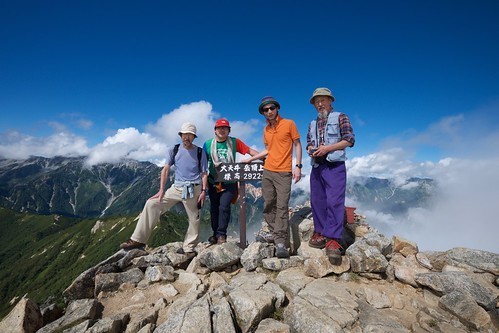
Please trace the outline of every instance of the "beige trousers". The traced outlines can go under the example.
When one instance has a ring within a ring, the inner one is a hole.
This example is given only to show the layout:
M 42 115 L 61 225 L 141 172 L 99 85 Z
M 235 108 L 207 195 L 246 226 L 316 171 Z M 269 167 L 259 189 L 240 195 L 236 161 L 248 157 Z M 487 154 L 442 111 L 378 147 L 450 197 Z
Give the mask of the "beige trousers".
M 159 221 L 160 216 L 170 209 L 177 203 L 182 202 L 187 214 L 189 224 L 183 245 L 184 252 L 193 252 L 195 247 L 199 242 L 199 233 L 200 223 L 199 210 L 197 207 L 197 201 L 201 191 L 201 186 L 198 185 L 194 187 L 194 198 L 182 199 L 182 187 L 178 188 L 173 185 L 166 191 L 161 203 L 158 199 L 151 199 L 147 200 L 133 234 L 131 237 L 132 240 L 143 243 L 147 243 L 152 231 Z

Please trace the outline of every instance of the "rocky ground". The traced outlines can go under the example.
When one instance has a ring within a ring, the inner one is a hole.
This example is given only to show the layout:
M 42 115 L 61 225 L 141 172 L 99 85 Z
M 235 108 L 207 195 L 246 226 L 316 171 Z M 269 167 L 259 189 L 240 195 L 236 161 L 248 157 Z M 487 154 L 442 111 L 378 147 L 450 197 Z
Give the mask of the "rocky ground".
M 303 208 L 291 217 L 292 234 L 290 247 L 293 253 L 290 259 L 278 259 L 274 257 L 275 247 L 271 244 L 253 242 L 243 251 L 233 239 L 222 245 L 199 244 L 196 249 L 198 254 L 193 260 L 175 252 L 181 243 L 170 243 L 155 249 L 120 251 L 103 262 L 82 273 L 63 293 L 68 303 L 62 314 L 55 306 L 41 308 L 25 297 L 0 324 L 0 332 L 93 332 L 255 332 L 259 333 L 300 332 L 352 332 L 356 333 L 379 332 L 497 332 L 499 325 L 499 254 L 464 248 L 456 248 L 443 252 L 419 252 L 417 244 L 399 237 L 387 238 L 362 221 L 347 225 L 355 236 L 355 242 L 347 249 L 340 266 L 332 266 L 322 250 L 310 248 L 307 243 L 313 228 L 309 210 Z

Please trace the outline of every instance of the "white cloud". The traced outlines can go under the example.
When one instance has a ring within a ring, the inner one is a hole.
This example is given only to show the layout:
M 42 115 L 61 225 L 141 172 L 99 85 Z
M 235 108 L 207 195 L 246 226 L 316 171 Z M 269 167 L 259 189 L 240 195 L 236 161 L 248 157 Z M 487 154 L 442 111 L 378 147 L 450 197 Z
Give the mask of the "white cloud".
M 0 155 L 6 158 L 23 159 L 32 156 L 54 157 L 55 156 L 82 156 L 88 154 L 89 150 L 85 139 L 67 132 L 61 132 L 55 133 L 47 137 L 36 137 L 25 135 L 15 131 L 0 134 Z
M 124 158 L 130 158 L 142 161 L 146 160 L 160 165 L 164 164 L 168 147 L 180 142 L 178 132 L 184 122 L 191 122 L 196 125 L 198 137 L 194 143 L 201 146 L 205 140 L 213 136 L 213 127 L 216 120 L 221 116 L 213 111 L 210 103 L 202 101 L 183 105 L 164 115 L 155 122 L 146 125 L 146 131 L 142 133 L 137 129 L 132 127 L 117 130 L 106 138 L 103 142 L 89 148 L 85 139 L 70 133 L 68 129 L 62 122 L 49 122 L 50 127 L 54 129 L 55 133 L 46 137 L 35 137 L 22 134 L 18 132 L 7 132 L 1 134 L 0 155 L 6 158 L 27 158 L 32 155 L 50 157 L 59 155 L 66 156 L 81 156 L 88 155 L 87 163 L 91 165 L 106 162 L 116 162 Z M 252 119 L 247 122 L 231 120 L 232 133 L 251 146 L 261 144 L 261 136 L 254 133 L 261 133 L 263 127 L 256 119 Z M 79 126 L 88 129 L 94 125 L 91 121 L 80 118 L 78 122 Z M 72 121 L 76 115 L 67 115 Z
M 147 160 L 156 161 L 165 157 L 167 146 L 147 133 L 140 133 L 136 128 L 127 128 L 125 129 L 119 129 L 115 135 L 106 138 L 103 143 L 96 145 L 91 151 L 86 162 L 86 163 L 90 165 L 108 162 L 116 162 L 124 158 L 129 158 L 139 160 Z
M 87 130 L 93 127 L 93 122 L 90 120 L 84 119 L 82 118 L 77 121 L 77 123 L 78 127 L 83 129 Z
M 433 200 L 431 207 L 426 209 L 418 208 L 410 209 L 406 217 L 398 217 L 371 210 L 362 211 L 362 206 L 357 203 L 347 200 L 348 204 L 358 207 L 358 212 L 367 217 L 367 222 L 371 224 L 390 237 L 394 235 L 400 235 L 417 242 L 422 250 L 445 250 L 455 247 L 465 247 L 486 250 L 499 253 L 499 243 L 497 239 L 499 228 L 495 207 L 499 201 L 499 178 L 496 173 L 499 168 L 499 158 L 494 157 L 478 160 L 452 159 L 448 158 L 435 163 L 430 162 L 417 164 L 406 160 L 400 161 L 385 156 L 395 156 L 386 152 L 380 152 L 375 154 L 359 158 L 357 162 L 352 164 L 349 175 L 354 174 L 367 176 L 371 170 L 376 170 L 375 175 L 389 175 L 390 172 L 401 179 L 405 176 L 411 177 L 417 172 L 436 181 L 439 189 Z
M 179 141 L 178 133 L 183 123 L 188 122 L 192 123 L 196 126 L 198 139 L 194 142 L 199 145 L 205 140 L 213 135 L 213 126 L 218 115 L 213 112 L 211 103 L 200 101 L 182 105 L 179 108 L 175 109 L 169 113 L 165 114 L 158 120 L 155 123 L 147 125 L 146 130 L 149 133 L 159 140 L 171 144 Z
M 348 176 L 356 177 L 365 176 L 384 178 L 392 178 L 396 181 L 405 182 L 406 177 L 421 176 L 425 171 L 424 165 L 418 165 L 408 159 L 404 149 L 400 148 L 392 148 L 384 151 L 379 151 L 365 156 L 357 157 L 347 161 Z

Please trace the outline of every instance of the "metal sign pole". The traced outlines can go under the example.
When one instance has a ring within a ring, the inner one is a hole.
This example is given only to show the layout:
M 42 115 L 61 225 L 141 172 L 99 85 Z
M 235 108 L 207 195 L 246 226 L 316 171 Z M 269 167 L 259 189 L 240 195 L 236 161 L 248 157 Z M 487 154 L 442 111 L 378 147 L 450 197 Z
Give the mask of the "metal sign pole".
M 240 217 L 239 221 L 240 223 L 240 247 L 243 249 L 247 248 L 246 247 L 246 222 L 245 201 L 245 181 L 241 181 L 240 183 L 239 181 L 239 197 Z

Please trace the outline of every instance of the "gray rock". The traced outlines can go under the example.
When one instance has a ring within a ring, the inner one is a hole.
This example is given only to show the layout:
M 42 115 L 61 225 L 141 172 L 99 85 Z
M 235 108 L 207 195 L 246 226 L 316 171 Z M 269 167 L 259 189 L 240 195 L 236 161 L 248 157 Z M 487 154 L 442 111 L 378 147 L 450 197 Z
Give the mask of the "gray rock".
M 359 302 L 359 307 L 360 311 L 359 318 L 360 325 L 362 329 L 362 332 L 367 333 L 383 332 L 384 333 L 410 333 L 410 331 L 406 328 L 395 317 L 386 315 L 380 310 L 374 308 L 367 304 L 363 302 Z
M 242 332 L 249 332 L 255 328 L 261 320 L 270 316 L 275 310 L 275 305 L 279 295 L 274 292 L 275 288 L 264 287 L 268 280 L 264 274 L 254 273 L 241 273 L 230 282 L 229 289 L 228 299 L 234 311 L 237 323 Z M 284 293 L 281 288 L 281 297 Z
M 249 245 L 243 252 L 240 259 L 242 266 L 248 271 L 254 271 L 262 263 L 262 259 L 271 258 L 273 255 L 274 250 L 272 244 L 256 242 Z
M 63 291 L 63 295 L 66 301 L 76 300 L 77 299 L 92 298 L 94 295 L 95 284 L 94 283 L 94 279 L 97 272 L 102 266 L 115 263 L 127 255 L 127 251 L 120 250 L 112 256 L 93 267 L 88 269 L 82 273 L 74 280 L 70 286 Z
M 191 291 L 174 301 L 169 307 L 167 313 L 167 320 L 160 325 L 156 328 L 155 333 L 181 333 L 184 321 L 188 320 L 192 320 L 192 318 L 186 318 L 186 313 L 190 307 L 198 298 L 201 293 L 195 291 Z M 211 330 L 211 325 L 209 327 Z
M 145 272 L 145 277 L 148 281 L 153 282 L 165 281 L 172 282 L 175 280 L 174 271 L 173 267 L 169 266 L 148 266 Z
M 378 232 L 376 232 L 372 231 L 365 235 L 364 236 L 362 240 L 364 241 L 369 245 L 377 248 L 379 252 L 383 254 L 385 256 L 391 253 L 392 251 L 392 245 L 391 240 L 382 234 Z
M 418 263 L 425 268 L 429 270 L 433 270 L 433 267 L 430 261 L 426 255 L 424 253 L 418 252 L 415 256 Z
M 130 313 L 130 318 L 125 331 L 127 333 L 132 332 L 136 332 L 140 330 L 150 324 L 155 325 L 158 316 L 158 312 L 157 308 L 150 305 L 143 304 L 139 309 L 132 310 Z
M 372 306 L 377 309 L 388 308 L 392 308 L 392 303 L 389 297 L 382 291 L 373 288 L 365 287 L 366 288 L 359 289 L 356 295 L 363 298 L 366 302 Z
M 130 320 L 130 314 L 122 314 L 111 317 L 101 319 L 94 324 L 86 333 L 119 333 L 124 331 L 127 325 Z
M 346 251 L 346 255 L 350 260 L 350 265 L 353 272 L 361 273 L 362 272 L 384 272 L 388 266 L 388 262 L 384 256 L 377 247 L 369 245 L 365 240 L 360 240 L 349 247 Z M 376 239 L 373 236 L 372 239 Z
M 290 327 L 292 332 L 301 333 L 312 333 L 335 332 L 342 332 L 342 327 L 329 316 L 321 311 L 301 297 L 297 296 L 284 310 L 284 322 Z
M 216 296 L 211 296 L 211 306 L 212 318 L 213 332 L 224 333 L 236 333 L 236 328 L 234 324 L 235 318 L 229 303 L 224 297 Z
M 243 251 L 236 243 L 232 242 L 227 242 L 220 245 L 210 247 L 206 249 L 199 254 L 199 259 L 201 264 L 215 271 L 219 271 L 224 269 L 239 262 L 242 255 Z
M 471 274 L 460 272 L 442 272 L 440 273 L 433 272 L 429 273 L 421 273 L 416 275 L 415 279 L 418 284 L 429 287 L 436 292 L 442 295 L 450 294 L 452 291 L 459 290 L 466 292 L 471 295 L 476 302 L 487 310 L 490 310 L 495 308 L 499 295 L 499 291 L 491 285 Z
M 90 327 L 92 322 L 88 319 L 70 328 L 64 330 L 63 333 L 85 333 Z
M 394 274 L 397 279 L 402 282 L 410 285 L 414 287 L 418 287 L 418 286 L 415 280 L 415 276 L 416 274 L 429 272 L 429 270 L 419 265 L 415 255 L 413 254 L 404 256 L 398 253 L 394 253 L 390 261 L 390 265 L 394 267 Z
M 293 297 L 299 293 L 299 291 L 303 289 L 306 285 L 314 280 L 312 277 L 306 276 L 302 269 L 298 268 L 291 268 L 280 272 L 276 278 L 275 282 L 284 290 Z
M 459 290 L 454 291 L 441 297 L 439 303 L 441 307 L 458 317 L 464 325 L 476 330 L 481 330 L 490 325 L 491 321 L 490 317 L 484 309 L 478 305 L 472 297 L 466 293 Z
M 391 250 L 395 253 L 399 253 L 405 256 L 411 255 L 415 255 L 418 251 L 418 247 L 416 243 L 408 240 L 399 236 L 393 236 L 392 238 L 393 246 L 393 250 Z
M 56 320 L 62 316 L 64 312 L 64 310 L 58 305 L 54 303 L 47 306 L 43 308 L 41 308 L 41 312 L 43 319 L 43 324 L 46 325 Z
M 147 255 L 148 253 L 145 251 L 141 249 L 133 249 L 129 251 L 124 251 L 125 253 L 124 257 L 117 261 L 116 265 L 120 270 L 124 270 L 129 266 L 130 266 L 133 261 L 137 258 L 139 258 Z M 98 271 L 97 274 L 99 273 Z
M 70 302 L 67 307 L 65 315 L 53 322 L 41 328 L 37 333 L 50 333 L 58 331 L 62 331 L 66 329 L 70 328 L 86 320 L 93 320 L 97 319 L 101 311 L 102 306 L 97 300 L 93 299 L 78 299 Z
M 10 312 L 0 323 L 0 332 L 11 333 L 31 333 L 35 332 L 43 326 L 43 318 L 38 305 L 29 298 L 23 297 Z
M 130 270 L 125 272 L 119 273 L 100 274 L 96 275 L 95 280 L 95 296 L 99 295 L 100 291 L 106 291 L 106 292 L 118 290 L 119 286 L 124 283 L 131 283 L 136 285 L 138 283 L 144 278 L 144 273 L 138 268 L 133 268 Z
M 343 329 L 352 326 L 358 318 L 357 305 L 355 298 L 344 286 L 340 286 L 331 279 L 317 279 L 308 284 L 290 303 L 284 312 L 284 322 L 291 326 L 292 331 L 301 332 L 339 332 Z
M 281 271 L 287 269 L 291 267 L 289 259 L 271 258 L 267 259 L 262 259 L 262 264 L 263 268 L 274 271 Z
M 285 324 L 273 319 L 269 318 L 262 320 L 259 324 L 257 329 L 254 333 L 291 333 L 289 325 Z
M 499 254 L 494 253 L 485 251 L 471 249 L 459 247 L 447 251 L 448 263 L 467 268 L 475 268 L 469 270 L 478 271 L 478 272 L 483 271 L 491 273 L 497 276 L 499 275 Z

